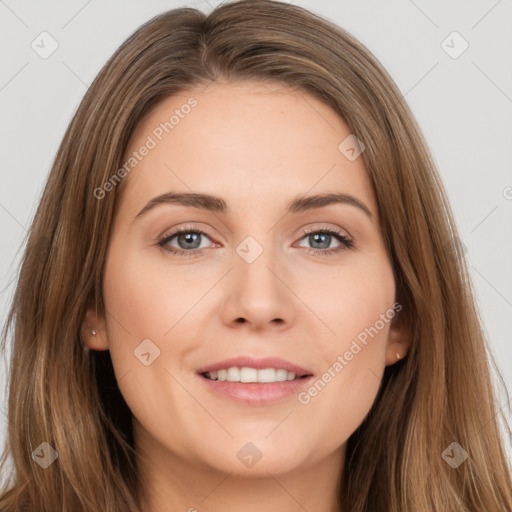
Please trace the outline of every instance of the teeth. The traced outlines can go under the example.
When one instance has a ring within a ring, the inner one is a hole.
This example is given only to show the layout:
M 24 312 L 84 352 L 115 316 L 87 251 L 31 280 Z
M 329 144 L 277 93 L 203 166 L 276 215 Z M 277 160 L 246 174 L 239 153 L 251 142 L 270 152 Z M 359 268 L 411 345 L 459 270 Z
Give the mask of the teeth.
M 232 367 L 227 370 L 227 375 L 225 379 L 222 380 L 227 380 L 231 382 L 236 382 L 240 381 L 240 369 L 237 367 Z
M 294 372 L 290 372 L 284 369 L 273 369 L 275 368 L 258 369 L 247 367 L 231 367 L 227 369 L 221 369 L 217 371 L 207 372 L 206 377 L 212 380 L 248 383 L 269 383 L 296 380 L 296 376 Z
M 240 370 L 240 376 L 239 381 L 247 383 L 252 382 L 258 382 L 259 376 L 261 370 L 253 369 L 255 368 L 242 367 Z
M 288 377 L 288 373 L 286 370 L 282 369 L 278 369 L 275 373 L 276 373 L 276 380 L 279 381 L 286 381 Z M 291 371 L 290 373 L 293 375 L 293 374 Z

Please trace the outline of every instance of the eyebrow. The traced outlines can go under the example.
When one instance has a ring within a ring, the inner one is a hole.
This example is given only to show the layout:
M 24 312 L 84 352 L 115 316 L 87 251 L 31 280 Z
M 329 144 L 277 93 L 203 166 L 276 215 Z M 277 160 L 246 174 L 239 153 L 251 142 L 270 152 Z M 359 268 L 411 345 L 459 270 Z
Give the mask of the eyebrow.
M 149 211 L 161 204 L 179 204 L 184 206 L 196 208 L 217 213 L 228 214 L 230 210 L 225 200 L 220 197 L 201 193 L 185 193 L 169 192 L 153 198 L 149 201 L 135 217 L 134 221 L 143 216 Z M 369 218 L 373 220 L 373 215 L 367 206 L 358 199 L 351 195 L 343 193 L 328 193 L 309 196 L 298 197 L 289 202 L 286 208 L 287 213 L 300 213 L 306 211 L 322 208 L 334 204 L 346 204 L 357 208 L 364 212 Z

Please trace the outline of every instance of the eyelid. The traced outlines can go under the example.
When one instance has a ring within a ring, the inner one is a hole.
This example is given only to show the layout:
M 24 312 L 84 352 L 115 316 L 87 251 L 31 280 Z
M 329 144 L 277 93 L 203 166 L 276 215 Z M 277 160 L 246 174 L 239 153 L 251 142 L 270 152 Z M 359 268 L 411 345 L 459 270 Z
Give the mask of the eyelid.
M 216 238 L 211 232 L 210 228 L 200 226 L 195 224 L 186 224 L 180 226 L 167 229 L 162 235 L 158 237 L 158 240 L 163 240 L 167 238 L 171 237 L 182 232 L 188 232 L 190 231 L 195 232 L 199 232 L 207 235 L 209 238 L 214 239 Z
M 352 236 L 344 229 L 338 226 L 334 227 L 330 226 L 325 223 L 320 223 L 319 225 L 309 226 L 305 228 L 301 228 L 301 233 L 308 234 L 319 231 L 328 231 L 339 234 L 343 235 L 351 240 L 352 240 Z

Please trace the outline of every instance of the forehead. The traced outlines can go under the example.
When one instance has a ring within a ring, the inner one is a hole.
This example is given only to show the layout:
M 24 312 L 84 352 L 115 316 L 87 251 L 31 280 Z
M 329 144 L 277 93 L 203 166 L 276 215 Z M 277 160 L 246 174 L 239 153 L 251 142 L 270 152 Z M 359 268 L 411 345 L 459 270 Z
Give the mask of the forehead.
M 145 200 L 168 191 L 200 192 L 225 197 L 231 209 L 280 207 L 291 198 L 310 193 L 341 192 L 359 196 L 376 215 L 373 192 L 362 157 L 350 161 L 340 149 L 339 145 L 351 135 L 350 129 L 337 113 L 321 101 L 306 92 L 277 83 L 246 81 L 233 83 L 213 83 L 204 88 L 192 88 L 167 98 L 160 103 L 138 124 L 125 153 L 124 162 L 138 152 L 137 162 L 127 179 L 125 196 L 127 201 L 135 207 Z M 141 151 L 145 146 L 151 149 Z

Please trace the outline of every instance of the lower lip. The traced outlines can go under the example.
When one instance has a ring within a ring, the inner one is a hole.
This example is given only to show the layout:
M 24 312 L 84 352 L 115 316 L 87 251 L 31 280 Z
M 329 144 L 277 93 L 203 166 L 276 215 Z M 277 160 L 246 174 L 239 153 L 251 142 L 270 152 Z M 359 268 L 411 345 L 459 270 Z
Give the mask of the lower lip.
M 212 390 L 219 395 L 233 400 L 237 402 L 254 405 L 264 405 L 279 401 L 290 396 L 298 393 L 309 384 L 313 376 L 310 376 L 290 381 L 283 381 L 271 383 L 246 383 L 211 380 L 199 374 L 199 378 Z

